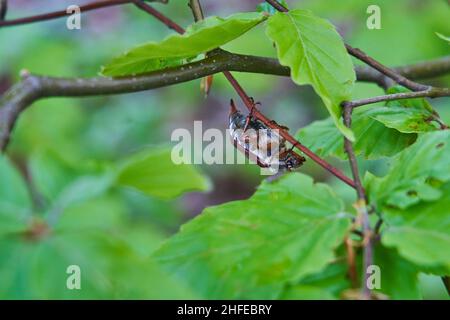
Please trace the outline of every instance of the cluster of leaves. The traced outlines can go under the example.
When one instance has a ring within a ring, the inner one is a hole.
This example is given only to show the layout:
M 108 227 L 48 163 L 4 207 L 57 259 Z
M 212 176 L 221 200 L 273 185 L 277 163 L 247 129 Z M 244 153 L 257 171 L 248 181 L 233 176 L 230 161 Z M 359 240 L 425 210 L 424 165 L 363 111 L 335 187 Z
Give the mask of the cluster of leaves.
M 152 197 L 171 199 L 187 191 L 209 189 L 208 180 L 190 165 L 172 165 L 169 150 L 154 148 L 136 154 L 121 162 L 75 170 L 69 165 L 46 154 L 32 158 L 29 172 L 37 192 L 30 190 L 19 171 L 4 157 L 0 158 L 0 181 L 9 187 L 0 189 L 0 296 L 27 298 L 47 298 L 112 297 L 162 298 L 169 297 L 292 299 L 339 298 L 350 286 L 342 243 L 349 235 L 355 215 L 327 184 L 315 183 L 310 176 L 294 172 L 272 182 L 264 182 L 250 199 L 210 207 L 183 226 L 179 232 L 161 245 L 162 236 L 123 219 L 124 204 L 120 197 L 106 201 L 126 187 L 136 189 Z M 101 71 L 106 76 L 129 76 L 181 65 L 231 41 L 265 21 L 267 36 L 274 42 L 280 63 L 290 68 L 292 80 L 299 85 L 310 84 L 322 100 L 331 117 L 303 128 L 297 135 L 302 142 L 320 155 L 345 159 L 342 143 L 344 135 L 354 141 L 357 154 L 368 159 L 388 159 L 391 167 L 382 178 L 367 172 L 364 183 L 371 204 L 384 221 L 380 241 L 375 246 L 375 263 L 381 267 L 381 292 L 391 298 L 420 298 L 417 276 L 421 272 L 442 275 L 450 275 L 450 174 L 450 132 L 441 130 L 433 123 L 434 109 L 424 100 L 392 102 L 384 106 L 362 107 L 355 111 L 352 131 L 342 125 L 340 102 L 350 99 L 355 79 L 352 62 L 339 35 L 332 24 L 307 10 L 292 10 L 288 13 L 276 13 L 263 6 L 260 13 L 239 13 L 226 18 L 210 17 L 189 27 L 184 35 L 173 35 L 158 43 L 148 43 L 133 49 L 109 63 Z M 82 268 L 84 291 L 66 290 L 66 267 L 76 263 Z M 32 198 L 36 194 L 45 195 L 45 202 Z M 404 88 L 392 87 L 389 92 L 402 92 Z M 51 259 L 53 265 L 44 264 Z
M 20 171 L 4 155 L 0 159 L 0 179 L 5 187 L 0 189 L 0 268 L 1 298 L 41 299 L 82 298 L 176 298 L 197 297 L 188 288 L 177 283 L 158 266 L 150 255 L 165 236 L 161 233 L 141 226 L 126 219 L 126 203 L 118 194 L 122 188 L 132 188 L 150 196 L 166 199 L 171 199 L 184 192 L 196 190 L 205 192 L 209 187 L 209 181 L 191 166 L 173 164 L 170 159 L 170 149 L 164 148 L 156 149 L 152 148 L 131 156 L 117 164 L 110 164 L 101 168 L 86 168 L 82 171 L 48 153 L 37 155 L 31 159 L 28 174 L 32 177 L 34 190 L 30 190 Z M 82 290 L 68 290 L 66 286 L 66 269 L 71 265 L 78 265 L 82 272 Z M 41 195 L 39 200 L 32 197 L 37 194 Z

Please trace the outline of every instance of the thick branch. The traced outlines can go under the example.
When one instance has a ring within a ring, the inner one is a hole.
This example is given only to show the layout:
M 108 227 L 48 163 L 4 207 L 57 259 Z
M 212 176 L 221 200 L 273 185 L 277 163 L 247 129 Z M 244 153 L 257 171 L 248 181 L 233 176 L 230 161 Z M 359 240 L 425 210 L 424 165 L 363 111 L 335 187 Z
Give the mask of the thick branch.
M 13 87 L 0 99 L 0 149 L 4 150 L 6 148 L 10 133 L 19 114 L 37 99 L 48 97 L 76 97 L 102 95 L 117 94 L 135 92 L 157 88 L 188 81 L 224 71 L 247 71 L 260 73 L 281 74 L 289 71 L 267 62 L 267 58 L 252 57 L 221 52 L 220 54 L 213 55 L 203 60 L 177 67 L 153 72 L 142 76 L 130 78 L 119 78 L 115 79 L 99 77 L 86 79 L 78 78 L 72 79 L 31 75 L 24 78 L 24 80 Z

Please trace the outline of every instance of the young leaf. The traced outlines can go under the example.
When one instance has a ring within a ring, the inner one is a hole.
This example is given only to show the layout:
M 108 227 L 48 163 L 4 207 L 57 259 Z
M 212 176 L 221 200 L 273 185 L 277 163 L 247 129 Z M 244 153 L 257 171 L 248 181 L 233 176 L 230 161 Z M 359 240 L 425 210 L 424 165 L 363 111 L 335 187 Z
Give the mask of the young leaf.
M 312 85 L 317 94 L 321 97 L 335 124 L 343 134 L 352 140 L 355 140 L 352 131 L 345 127 L 340 119 L 341 115 L 340 103 L 345 100 L 350 100 L 351 92 L 356 78 L 352 63 L 341 38 L 331 23 L 314 15 L 310 11 L 302 10 L 292 10 L 287 13 L 277 13 L 269 18 L 267 26 L 267 35 L 276 43 L 278 57 L 281 64 L 290 67 L 292 80 L 299 85 L 308 84 Z
M 448 214 L 450 206 L 450 182 L 442 187 L 443 196 L 436 201 L 432 202 L 423 201 L 405 210 L 387 207 L 384 211 L 384 217 L 387 226 L 382 235 L 382 244 L 389 247 L 395 247 L 404 258 L 421 267 L 424 272 L 430 271 L 450 275 L 450 215 Z
M 388 102 L 386 106 L 373 107 L 368 110 L 367 115 L 382 123 L 388 128 L 392 128 L 404 133 L 417 133 L 437 130 L 439 128 L 431 121 L 436 117 L 431 106 L 425 99 L 407 99 L 405 100 L 401 100 Z M 409 92 L 409 90 L 399 86 L 389 88 L 387 93 L 392 94 L 396 93 Z
M 102 69 L 102 74 L 106 76 L 124 76 L 142 73 L 164 68 L 182 63 L 184 59 L 195 57 L 200 54 L 213 50 L 237 38 L 267 18 L 264 14 L 254 12 L 252 13 L 240 13 L 232 15 L 226 18 L 214 17 L 209 17 L 190 26 L 183 35 L 173 35 L 158 43 L 151 42 L 137 47 L 116 58 Z
M 185 164 L 175 165 L 171 159 L 171 150 L 162 148 L 147 149 L 129 158 L 120 166 L 117 179 L 117 184 L 135 188 L 146 194 L 165 199 L 173 198 L 184 192 L 193 191 L 205 191 L 209 189 L 209 180 L 198 171 L 194 166 Z
M 323 184 L 314 184 L 310 177 L 297 173 L 291 173 L 272 183 L 264 182 L 250 199 L 243 201 L 237 201 L 206 209 L 202 214 L 183 226 L 180 232 L 169 240 L 156 254 L 157 259 L 170 271 L 195 288 L 205 298 L 277 298 L 286 283 L 298 281 L 307 275 L 315 273 L 325 267 L 334 257 L 333 249 L 339 245 L 348 230 L 350 222 L 349 215 L 343 214 L 343 204 L 336 196 L 329 187 Z
M 437 200 L 441 195 L 439 188 L 439 184 L 444 183 L 450 179 L 450 130 L 439 131 L 422 134 L 414 144 L 403 151 L 396 156 L 387 175 L 381 178 L 373 176 L 369 174 L 366 178 L 366 184 L 369 195 L 372 202 L 376 203 L 379 208 L 390 206 L 401 208 L 405 208 L 413 204 L 418 203 L 421 199 L 428 200 Z
M 370 110 L 364 110 L 364 108 L 359 108 L 354 112 L 352 126 L 355 137 L 354 150 L 356 155 L 361 155 L 368 159 L 376 159 L 393 156 L 407 147 L 414 143 L 417 138 L 417 134 L 406 134 L 390 128 L 386 128 L 383 124 L 369 117 Z M 343 144 L 343 139 L 331 118 L 314 122 L 299 131 L 296 136 L 302 143 L 322 157 L 333 156 L 343 159 L 347 159 Z
M 21 221 L 28 219 L 31 212 L 30 208 L 31 204 L 31 200 L 25 183 L 17 170 L 5 155 L 0 155 L 0 236 L 19 231 L 23 229 Z

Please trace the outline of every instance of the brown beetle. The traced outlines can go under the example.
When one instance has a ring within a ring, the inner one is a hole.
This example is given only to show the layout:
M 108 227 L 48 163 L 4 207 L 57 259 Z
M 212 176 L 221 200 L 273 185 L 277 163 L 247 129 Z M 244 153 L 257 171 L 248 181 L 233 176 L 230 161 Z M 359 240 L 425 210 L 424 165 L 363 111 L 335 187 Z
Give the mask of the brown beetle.
M 247 117 L 237 110 L 233 100 L 231 100 L 230 104 L 229 127 L 231 138 L 235 147 L 246 155 L 245 156 L 263 168 L 268 168 L 271 172 L 286 171 L 290 171 L 301 166 L 306 159 L 291 149 L 286 149 L 286 140 L 278 134 L 278 130 L 273 130 L 257 119 L 253 118 L 250 113 Z

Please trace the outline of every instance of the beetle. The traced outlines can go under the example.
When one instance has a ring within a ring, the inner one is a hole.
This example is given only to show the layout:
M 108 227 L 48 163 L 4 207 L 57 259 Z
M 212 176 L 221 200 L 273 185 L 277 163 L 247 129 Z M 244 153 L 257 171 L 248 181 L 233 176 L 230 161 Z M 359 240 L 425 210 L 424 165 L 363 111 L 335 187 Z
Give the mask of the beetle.
M 246 157 L 261 167 L 266 168 L 273 172 L 284 171 L 291 171 L 301 166 L 306 159 L 292 150 L 286 147 L 286 140 L 279 135 L 277 131 L 270 128 L 265 124 L 259 120 L 252 117 L 251 113 L 247 116 L 238 111 L 232 99 L 230 101 L 229 130 L 232 141 L 235 147 L 240 151 L 244 153 Z

